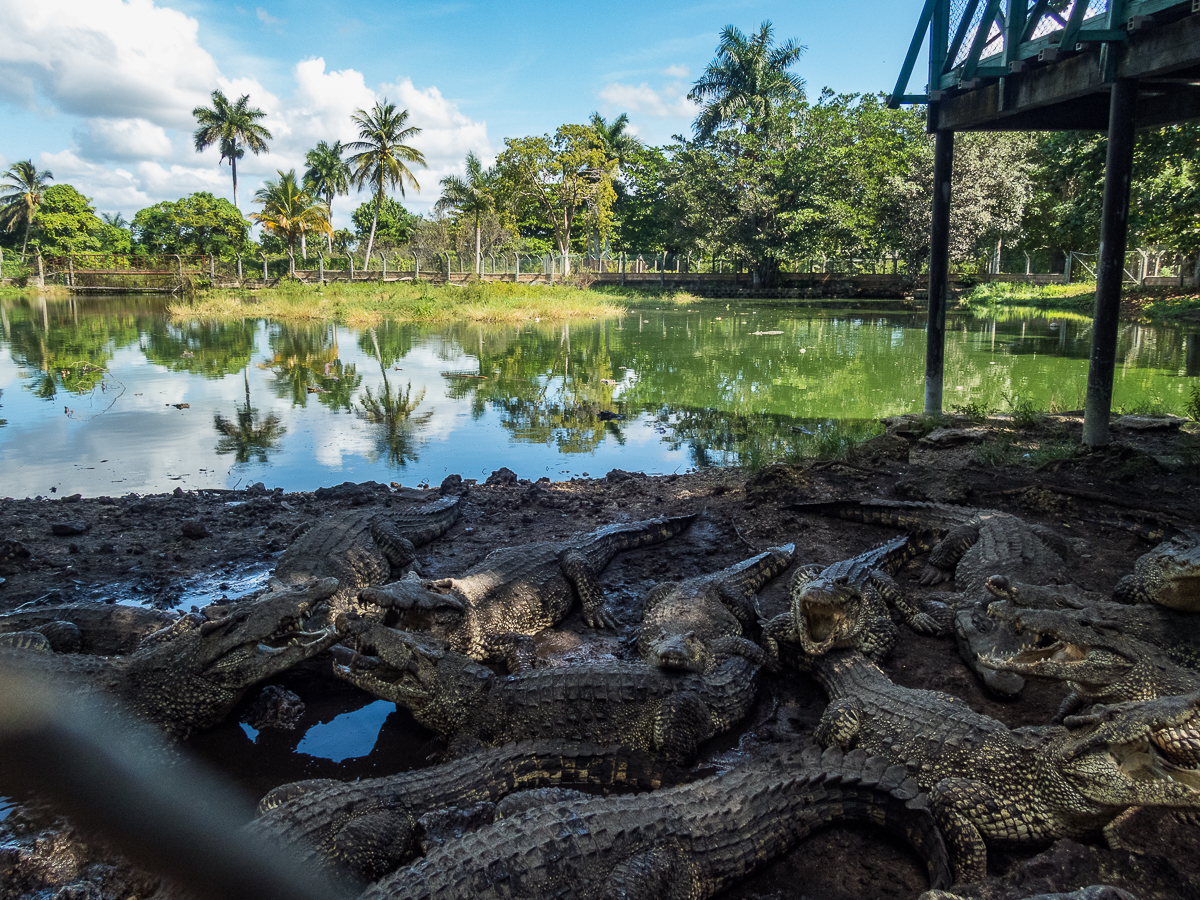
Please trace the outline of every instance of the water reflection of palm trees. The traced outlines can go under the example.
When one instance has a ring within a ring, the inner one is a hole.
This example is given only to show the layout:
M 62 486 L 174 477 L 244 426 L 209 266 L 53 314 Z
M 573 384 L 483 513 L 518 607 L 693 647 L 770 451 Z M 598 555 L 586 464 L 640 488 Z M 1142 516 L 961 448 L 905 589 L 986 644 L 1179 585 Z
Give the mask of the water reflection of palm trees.
M 425 393 L 424 388 L 413 394 L 411 382 L 402 390 L 391 386 L 375 332 L 372 328 L 369 333 L 375 354 L 380 366 L 383 382 L 382 390 L 374 395 L 369 386 L 364 389 L 365 397 L 360 398 L 361 409 L 360 416 L 376 427 L 376 451 L 369 457 L 372 462 L 385 457 L 390 465 L 401 467 L 418 458 L 417 446 L 419 430 L 429 422 L 434 414 L 432 409 L 414 417 L 413 414 L 423 401 Z
M 273 389 L 280 398 L 289 398 L 294 406 L 306 406 L 309 395 L 316 395 L 319 402 L 332 409 L 351 410 L 354 394 L 361 385 L 362 376 L 358 374 L 355 365 L 341 362 L 336 326 L 314 326 L 280 323 L 271 334 L 272 360 L 265 366 L 275 373 Z
M 236 464 L 248 463 L 252 458 L 263 464 L 267 463 L 267 453 L 278 449 L 277 445 L 280 439 L 286 432 L 286 428 L 274 412 L 260 418 L 259 411 L 251 406 L 248 379 L 248 370 L 244 369 L 245 406 L 236 408 L 235 416 L 230 420 L 218 413 L 214 415 L 214 427 L 220 436 L 216 448 L 218 454 L 234 453 Z

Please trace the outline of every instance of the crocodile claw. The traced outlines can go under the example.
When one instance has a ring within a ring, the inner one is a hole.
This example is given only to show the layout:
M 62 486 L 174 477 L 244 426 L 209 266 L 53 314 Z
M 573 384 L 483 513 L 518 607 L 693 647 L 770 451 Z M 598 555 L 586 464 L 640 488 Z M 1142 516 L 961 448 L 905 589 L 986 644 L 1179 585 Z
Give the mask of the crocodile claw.
M 602 608 L 591 614 L 585 611 L 583 614 L 583 618 L 586 625 L 593 628 L 601 628 L 616 629 L 617 623 L 615 619 L 607 609 Z
M 908 624 L 912 630 L 919 633 L 937 636 L 943 633 L 943 626 L 929 614 L 925 612 L 917 612 Z

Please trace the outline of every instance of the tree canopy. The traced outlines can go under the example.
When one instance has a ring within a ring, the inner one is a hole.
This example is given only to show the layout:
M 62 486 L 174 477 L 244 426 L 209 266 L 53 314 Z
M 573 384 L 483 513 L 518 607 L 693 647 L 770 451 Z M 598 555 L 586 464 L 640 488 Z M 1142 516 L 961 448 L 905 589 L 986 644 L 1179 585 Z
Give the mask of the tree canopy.
M 229 201 L 206 192 L 197 192 L 174 202 L 165 201 L 136 212 L 131 228 L 134 244 L 143 251 L 158 254 L 211 255 L 225 258 L 252 253 L 248 235 L 249 225 Z

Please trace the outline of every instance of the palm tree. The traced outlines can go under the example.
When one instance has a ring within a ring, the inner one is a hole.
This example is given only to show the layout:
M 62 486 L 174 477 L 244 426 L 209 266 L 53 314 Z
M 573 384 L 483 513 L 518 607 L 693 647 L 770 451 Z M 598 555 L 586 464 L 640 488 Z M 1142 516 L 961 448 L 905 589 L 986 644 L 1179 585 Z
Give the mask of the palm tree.
M 250 218 L 260 223 L 264 227 L 287 240 L 289 257 L 289 274 L 295 276 L 295 262 L 294 253 L 296 240 L 300 239 L 302 256 L 306 255 L 306 234 L 309 229 L 329 235 L 333 232 L 329 220 L 329 209 L 326 203 L 315 198 L 300 186 L 294 169 L 285 173 L 279 169 L 277 180 L 269 180 L 255 194 L 255 202 L 263 204 L 263 212 L 250 214 Z
M 248 107 L 248 95 L 242 95 L 235 104 L 230 104 L 224 93 L 218 89 L 212 93 L 213 108 L 195 107 L 192 112 L 199 125 L 193 136 L 196 151 L 200 152 L 215 144 L 219 145 L 222 163 L 228 158 L 232 169 L 234 206 L 238 208 L 236 160 L 243 158 L 246 148 L 256 155 L 268 152 L 267 141 L 272 139 L 271 133 L 256 121 L 266 116 L 264 110 Z
M 260 420 L 258 410 L 251 407 L 247 370 L 243 369 L 246 401 L 244 407 L 236 407 L 235 419 L 227 419 L 218 413 L 214 415 L 214 426 L 220 436 L 216 448 L 217 454 L 235 453 L 235 461 L 239 464 L 249 462 L 253 455 L 261 463 L 267 463 L 267 452 L 277 449 L 275 445 L 287 430 L 276 413 L 271 413 Z
M 414 396 L 410 382 L 404 390 L 392 390 L 387 375 L 387 368 L 383 362 L 375 330 L 371 328 L 370 333 L 375 352 L 383 377 L 383 390 L 377 395 L 373 395 L 369 386 L 363 390 L 367 396 L 359 399 L 363 409 L 360 414 L 366 421 L 381 427 L 378 433 L 378 445 L 381 456 L 385 451 L 389 462 L 396 466 L 404 466 L 407 460 L 417 460 L 417 451 L 415 445 L 416 432 L 431 420 L 434 410 L 429 410 L 419 416 L 412 417 L 424 398 L 425 392 L 423 388 Z
M 122 213 L 118 212 L 110 214 L 101 212 L 99 216 L 105 223 L 111 227 L 120 228 L 128 228 L 130 224 L 127 220 L 125 220 Z
M 469 151 L 466 160 L 466 179 L 451 174 L 441 180 L 442 196 L 433 208 L 439 213 L 453 210 L 460 214 L 473 215 L 475 224 L 475 241 L 476 273 L 481 274 L 480 220 L 482 216 L 494 210 L 496 205 L 494 190 L 497 175 L 494 167 L 484 170 L 480 161 L 473 151 Z
M 634 135 L 625 132 L 629 122 L 627 114 L 622 113 L 609 124 L 598 112 L 593 112 L 590 121 L 610 161 L 615 162 L 619 168 L 624 167 L 633 151 L 641 146 L 641 142 Z
M 804 79 L 787 71 L 807 49 L 792 40 L 773 48 L 771 21 L 764 21 L 757 34 L 749 38 L 731 24 L 722 30 L 716 56 L 688 94 L 688 99 L 705 104 L 694 124 L 697 140 L 708 140 L 721 125 L 734 121 L 740 112 L 748 114 L 747 130 L 755 132 L 769 129 L 773 103 L 803 96 Z
M 413 126 L 405 127 L 409 115 L 408 110 L 397 111 L 395 105 L 385 100 L 377 102 L 370 112 L 357 109 L 351 119 L 358 125 L 360 140 L 348 144 L 345 149 L 356 153 L 347 161 L 354 167 L 353 182 L 360 189 L 365 185 L 371 185 L 375 192 L 375 206 L 365 259 L 370 259 L 377 223 L 379 206 L 383 198 L 385 187 L 398 187 L 403 197 L 405 180 L 419 192 L 420 186 L 405 163 L 412 163 L 428 167 L 422 152 L 402 143 L 421 133 L 421 128 Z
M 304 174 L 304 187 L 315 195 L 323 197 L 331 212 L 332 197 L 349 194 L 352 173 L 349 164 L 342 158 L 343 147 L 340 141 L 336 141 L 331 145 L 324 141 L 319 141 L 317 146 L 306 154 L 305 162 L 308 167 Z M 331 256 L 333 252 L 332 234 L 328 234 L 328 247 Z
M 19 222 L 24 221 L 25 230 L 21 253 L 25 259 L 31 224 L 42 201 L 49 181 L 53 180 L 53 174 L 47 170 L 37 171 L 31 159 L 14 163 L 4 174 L 1 179 L 11 183 L 0 185 L 0 222 L 9 232 L 13 231 Z

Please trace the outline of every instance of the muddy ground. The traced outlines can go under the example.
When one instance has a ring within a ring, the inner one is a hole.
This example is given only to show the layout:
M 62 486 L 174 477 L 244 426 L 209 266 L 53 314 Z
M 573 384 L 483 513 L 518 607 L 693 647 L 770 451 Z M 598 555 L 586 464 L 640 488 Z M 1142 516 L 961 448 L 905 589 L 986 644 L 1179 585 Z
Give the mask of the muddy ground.
M 797 563 L 832 563 L 894 536 L 888 529 L 800 515 L 787 507 L 790 501 L 872 497 L 953 502 L 1003 509 L 1084 540 L 1090 550 L 1068 561 L 1076 585 L 1107 593 L 1168 526 L 1200 528 L 1200 435 L 1172 424 L 1130 419 L 1103 451 L 1070 451 L 1080 438 L 1081 417 L 1067 413 L 1024 432 L 1002 419 L 977 425 L 960 419 L 932 432 L 912 419 L 892 421 L 888 430 L 841 461 L 770 467 L 756 474 L 725 468 L 657 478 L 615 471 L 603 478 L 531 483 L 502 470 L 485 484 L 468 484 L 463 515 L 447 535 L 419 551 L 422 572 L 431 578 L 458 574 L 499 546 L 556 538 L 614 522 L 700 512 L 696 525 L 668 545 L 620 554 L 600 580 L 620 608 L 617 633 L 586 630 L 577 613 L 538 643 L 548 666 L 591 656 L 625 657 L 639 619 L 641 599 L 654 584 L 718 570 L 770 546 L 794 541 Z M 252 594 L 261 588 L 279 553 L 321 515 L 343 508 L 408 504 L 436 497 L 438 491 L 368 483 L 287 494 L 258 485 L 244 491 L 205 491 L 115 498 L 41 497 L 0 501 L 0 613 L 28 604 L 92 599 L 185 609 Z M 374 776 L 430 764 L 443 748 L 405 713 L 386 708 L 327 675 L 329 661 L 318 659 L 275 680 L 304 700 L 304 712 L 293 730 L 247 729 L 259 693 L 252 690 L 227 723 L 188 742 L 188 749 L 222 769 L 254 798 L 276 785 L 301 778 Z M 1200 896 L 1200 862 L 1193 830 L 1153 811 L 1143 811 L 1123 826 L 1124 850 L 1062 842 L 1044 851 L 993 852 L 990 881 L 961 890 L 968 897 L 1009 898 L 1103 882 L 1123 886 L 1141 898 Z M 913 898 L 927 887 L 923 867 L 903 844 L 872 828 L 840 827 L 824 832 L 724 895 L 733 898 Z M 156 883 L 77 840 L 68 825 L 35 807 L 0 803 L 0 893 L 9 896 L 132 898 L 152 895 Z M 1047 723 L 1059 705 L 1063 689 L 1031 683 L 1018 702 L 991 698 L 957 656 L 953 640 L 918 636 L 902 627 L 900 645 L 884 667 L 899 684 L 944 690 L 1012 726 Z M 740 729 L 707 745 L 703 762 L 731 764 L 767 743 L 808 739 L 824 708 L 824 696 L 808 677 L 792 673 L 766 678 L 756 710 Z M 789 571 L 760 592 L 761 610 L 769 616 L 784 609 Z M 919 559 L 897 576 L 918 597 Z

